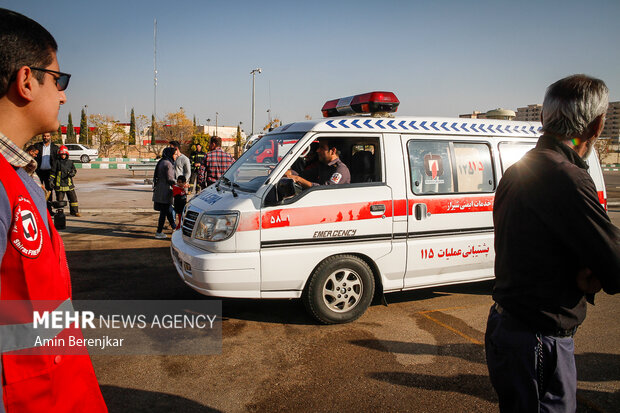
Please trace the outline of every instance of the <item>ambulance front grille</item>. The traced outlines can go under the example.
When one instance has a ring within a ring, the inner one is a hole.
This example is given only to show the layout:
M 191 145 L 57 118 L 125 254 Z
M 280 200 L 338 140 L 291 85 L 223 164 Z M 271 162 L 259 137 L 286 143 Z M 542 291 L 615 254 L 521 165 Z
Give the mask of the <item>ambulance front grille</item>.
M 183 235 L 190 237 L 191 237 L 197 219 L 199 215 L 197 212 L 188 210 L 185 215 L 185 216 L 183 220 L 182 229 Z

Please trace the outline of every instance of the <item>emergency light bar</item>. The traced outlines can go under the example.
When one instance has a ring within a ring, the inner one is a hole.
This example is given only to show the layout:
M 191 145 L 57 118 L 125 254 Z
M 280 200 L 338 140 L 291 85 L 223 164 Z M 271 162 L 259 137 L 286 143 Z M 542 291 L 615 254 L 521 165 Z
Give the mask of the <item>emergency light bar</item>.
M 346 115 L 351 114 L 369 114 L 377 112 L 396 112 L 400 102 L 393 92 L 377 91 L 366 93 L 328 101 L 323 105 L 322 112 L 324 117 L 329 117 Z

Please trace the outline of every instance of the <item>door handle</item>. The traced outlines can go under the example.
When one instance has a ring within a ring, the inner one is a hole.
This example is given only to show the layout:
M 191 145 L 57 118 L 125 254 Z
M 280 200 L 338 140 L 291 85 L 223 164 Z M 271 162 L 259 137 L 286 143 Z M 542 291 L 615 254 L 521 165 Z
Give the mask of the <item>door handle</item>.
M 372 215 L 382 215 L 385 213 L 386 209 L 385 205 L 383 204 L 375 204 L 370 206 L 370 211 Z
M 415 219 L 418 220 L 422 220 L 427 218 L 431 216 L 431 215 L 427 210 L 427 205 L 423 203 L 416 203 L 418 204 L 414 204 L 414 211 Z

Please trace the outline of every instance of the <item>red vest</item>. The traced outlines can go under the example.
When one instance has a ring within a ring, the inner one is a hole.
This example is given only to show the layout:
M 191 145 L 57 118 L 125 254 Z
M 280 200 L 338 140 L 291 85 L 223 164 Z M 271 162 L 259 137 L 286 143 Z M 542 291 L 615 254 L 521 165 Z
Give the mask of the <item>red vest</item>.
M 42 218 L 26 187 L 12 166 L 0 154 L 0 178 L 9 200 L 12 215 L 5 252 L 0 267 L 0 301 L 11 300 L 57 300 L 61 302 L 71 298 L 70 277 L 63 244 L 47 213 L 47 219 L 51 235 L 47 232 Z M 4 405 L 7 413 L 20 412 L 108 412 L 88 355 L 26 355 L 2 354 L 2 385 Z

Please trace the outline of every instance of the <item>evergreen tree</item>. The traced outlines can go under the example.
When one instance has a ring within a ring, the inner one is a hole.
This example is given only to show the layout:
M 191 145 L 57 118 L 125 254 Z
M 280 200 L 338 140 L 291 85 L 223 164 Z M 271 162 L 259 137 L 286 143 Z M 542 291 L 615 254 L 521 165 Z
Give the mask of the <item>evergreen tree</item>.
M 57 131 L 53 134 L 52 135 L 52 142 L 58 144 L 62 144 L 62 126 L 59 126 Z
M 77 143 L 76 141 L 76 137 L 75 132 L 72 121 L 72 115 L 70 112 L 68 115 L 68 120 L 66 138 L 66 143 Z
M 134 110 L 133 107 L 131 110 L 130 123 L 129 138 L 129 142 L 128 140 L 129 145 L 135 145 L 136 143 L 136 123 Z
M 235 139 L 234 158 L 238 159 L 241 154 L 242 141 L 241 128 L 238 124 Z
M 151 132 L 151 144 L 153 147 L 156 143 L 155 136 L 155 119 L 154 115 L 152 115 Z
M 80 130 L 80 142 L 83 144 L 89 145 L 90 143 L 88 127 L 88 125 L 84 108 L 83 107 L 81 111 Z

